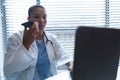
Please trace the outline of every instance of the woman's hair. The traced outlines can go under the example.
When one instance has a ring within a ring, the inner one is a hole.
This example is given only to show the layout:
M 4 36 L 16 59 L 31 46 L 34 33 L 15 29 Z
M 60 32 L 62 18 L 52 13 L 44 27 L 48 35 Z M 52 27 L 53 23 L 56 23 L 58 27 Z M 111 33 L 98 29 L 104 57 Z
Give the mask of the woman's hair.
M 41 5 L 35 5 L 31 6 L 28 10 L 28 16 L 30 17 L 32 12 L 33 12 L 35 8 L 41 8 L 46 9 Z

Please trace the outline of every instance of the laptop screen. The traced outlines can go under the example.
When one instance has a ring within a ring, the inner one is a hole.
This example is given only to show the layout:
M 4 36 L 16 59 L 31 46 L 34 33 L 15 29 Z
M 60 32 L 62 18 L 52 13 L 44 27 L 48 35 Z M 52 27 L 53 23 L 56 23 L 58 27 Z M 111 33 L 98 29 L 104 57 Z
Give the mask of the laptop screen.
M 93 27 L 81 26 L 77 29 L 76 33 L 75 44 L 74 64 L 73 73 L 73 80 L 116 80 L 117 71 L 118 67 L 119 60 L 120 48 L 120 31 L 119 29 L 105 28 L 99 28 Z

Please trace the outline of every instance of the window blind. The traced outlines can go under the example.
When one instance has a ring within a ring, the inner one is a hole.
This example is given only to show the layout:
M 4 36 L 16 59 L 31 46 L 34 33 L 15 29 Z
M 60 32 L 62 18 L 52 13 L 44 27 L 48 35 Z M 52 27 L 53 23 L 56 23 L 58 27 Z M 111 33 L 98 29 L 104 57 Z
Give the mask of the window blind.
M 46 30 L 49 31 L 50 31 L 58 35 L 59 39 L 59 40 L 65 48 L 70 53 L 74 53 L 74 47 L 75 31 L 77 27 L 82 25 L 91 26 L 105 27 L 106 23 L 105 25 L 105 0 L 41 0 L 41 5 L 42 5 L 46 8 L 47 14 L 47 21 Z
M 80 25 L 86 25 L 99 26 L 104 27 L 105 25 L 105 0 L 89 0 L 91 1 L 87 0 L 69 0 L 71 1 L 67 0 L 41 0 L 41 4 L 46 8 L 48 16 L 48 24 L 47 28 L 60 29 L 75 29 Z
M 116 28 L 120 28 L 120 7 L 119 3 L 120 5 L 120 0 L 109 0 L 109 7 L 110 11 L 109 9 L 110 18 L 109 16 L 110 20 L 109 23 L 110 21 L 110 27 Z
M 4 51 L 4 42 L 3 37 L 4 39 L 3 35 L 4 36 L 3 32 L 4 26 L 2 26 L 3 24 L 3 17 L 4 13 L 3 15 L 3 10 L 2 1 L 4 0 L 1 0 L 0 3 L 0 80 L 2 80 L 3 76 L 4 76 L 3 73 L 3 65 Z
M 27 16 L 28 18 L 27 14 L 28 8 L 32 5 L 36 4 L 36 0 L 5 0 L 4 4 L 6 13 L 6 22 L 7 34 L 7 38 L 13 33 L 19 30 L 22 30 L 23 28 L 23 26 L 21 26 L 21 23 L 25 22 L 26 20 L 27 22 Z

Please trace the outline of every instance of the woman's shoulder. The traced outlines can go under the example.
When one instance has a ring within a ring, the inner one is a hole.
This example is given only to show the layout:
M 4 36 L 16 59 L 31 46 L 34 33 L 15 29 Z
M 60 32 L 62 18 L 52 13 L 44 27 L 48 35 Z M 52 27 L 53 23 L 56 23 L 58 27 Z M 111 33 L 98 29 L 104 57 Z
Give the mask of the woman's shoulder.
M 23 31 L 17 31 L 13 33 L 8 37 L 11 38 L 15 38 L 22 37 L 23 33 Z
M 45 32 L 45 34 L 48 36 L 46 37 L 55 38 L 58 36 L 56 34 L 49 32 Z

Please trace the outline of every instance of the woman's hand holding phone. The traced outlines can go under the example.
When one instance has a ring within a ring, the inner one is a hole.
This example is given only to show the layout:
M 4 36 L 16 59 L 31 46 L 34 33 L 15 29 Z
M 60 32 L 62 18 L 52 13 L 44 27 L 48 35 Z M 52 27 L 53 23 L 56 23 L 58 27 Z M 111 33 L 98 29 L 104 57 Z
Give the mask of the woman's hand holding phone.
M 28 22 L 21 25 L 25 26 L 24 27 L 24 31 L 23 40 L 23 44 L 28 51 L 30 47 L 30 46 L 36 38 L 38 36 L 39 32 L 39 26 L 38 28 L 39 23 L 37 22 L 30 23 Z M 28 27 L 29 27 L 29 28 L 28 29 Z

